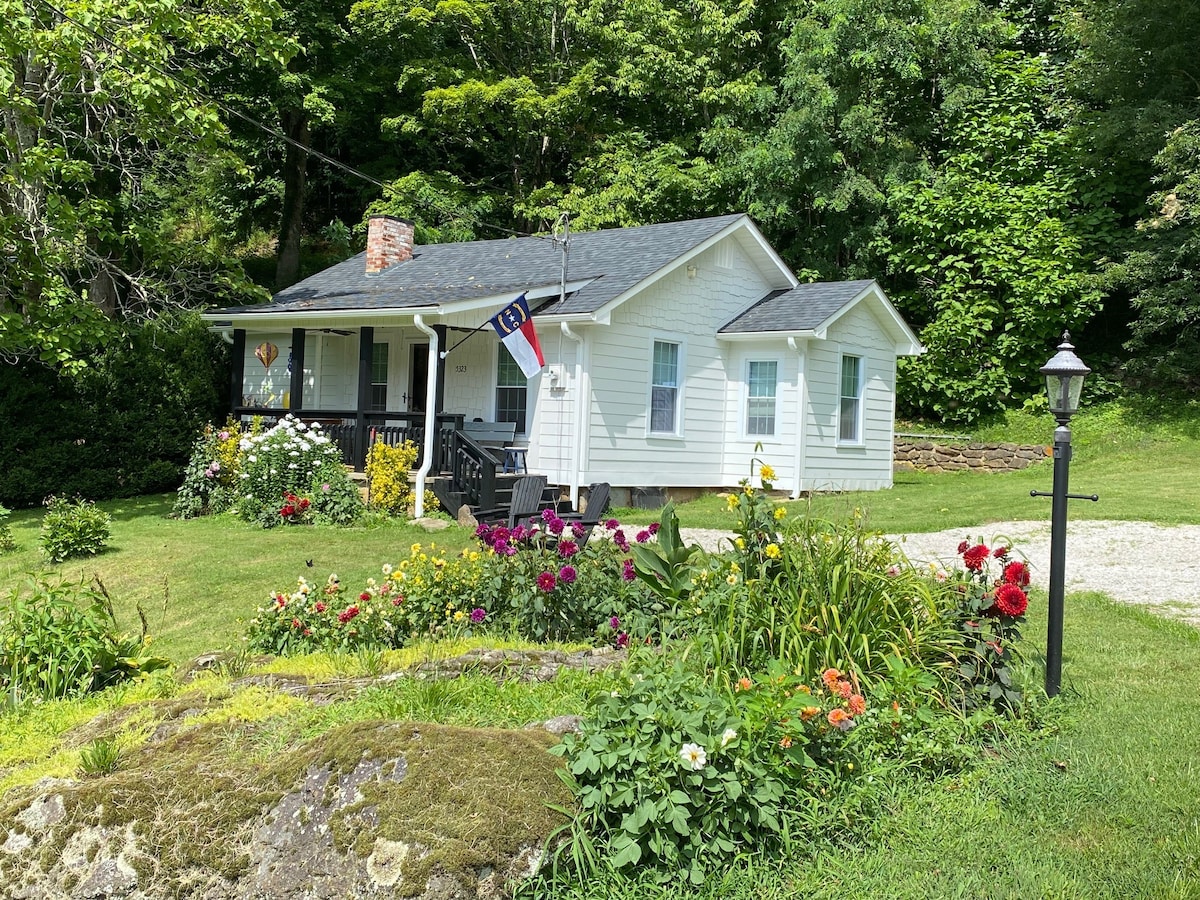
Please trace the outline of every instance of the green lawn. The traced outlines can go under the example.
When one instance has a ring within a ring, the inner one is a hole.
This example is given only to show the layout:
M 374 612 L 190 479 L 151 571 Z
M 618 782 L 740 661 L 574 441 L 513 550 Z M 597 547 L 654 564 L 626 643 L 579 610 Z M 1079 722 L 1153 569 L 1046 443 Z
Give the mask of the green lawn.
M 1200 631 L 1088 594 L 1067 597 L 1063 695 L 1045 711 L 1043 735 L 990 753 L 969 774 L 928 783 L 895 778 L 881 785 L 883 812 L 869 823 L 850 823 L 795 847 L 786 860 L 751 858 L 701 889 L 633 882 L 610 874 L 561 897 L 718 898 L 1066 898 L 1183 898 L 1200 896 L 1200 643 Z M 115 599 L 124 627 L 136 627 L 136 603 L 146 610 L 159 652 L 181 662 L 205 650 L 237 645 L 247 619 L 272 590 L 287 587 L 302 573 L 323 580 L 332 570 L 354 585 L 405 554 L 414 541 L 468 547 L 472 536 L 457 526 L 434 536 L 402 523 L 346 530 L 311 527 L 261 530 L 225 517 L 185 521 L 167 518 L 172 498 L 163 496 L 102 504 L 114 517 L 110 551 L 51 569 L 75 577 L 98 573 Z M 1101 504 L 1073 503 L 1071 515 L 1175 523 L 1200 521 L 1200 480 L 1194 476 L 1200 436 L 1187 418 L 1152 427 L 1105 410 L 1081 419 L 1072 490 L 1100 493 Z M 818 514 L 845 515 L 857 506 L 867 509 L 873 525 L 889 531 L 917 531 L 983 524 L 995 520 L 1050 517 L 1048 501 L 1028 498 L 1030 488 L 1050 489 L 1050 466 L 1042 465 L 1022 473 L 1003 475 L 900 475 L 893 491 L 817 498 L 812 505 Z M 0 558 L 0 593 L 18 585 L 26 571 L 44 568 L 36 548 L 40 509 L 13 514 L 20 552 Z M 718 497 L 682 506 L 684 524 L 721 527 L 732 523 Z M 1045 642 L 1044 597 L 1034 596 L 1026 635 L 1031 654 Z M 385 717 L 441 708 L 405 702 L 376 711 Z M 1027 442 L 1032 420 L 1016 418 L 1009 429 L 1014 439 Z M 516 720 L 530 714 L 522 698 L 510 698 Z
M 300 575 L 323 582 L 334 571 L 350 586 L 362 585 L 368 577 L 378 577 L 381 566 L 407 555 L 412 542 L 433 542 L 456 549 L 474 543 L 471 534 L 457 525 L 435 535 L 408 524 L 388 523 L 366 528 L 286 527 L 265 530 L 226 516 L 181 520 L 169 518 L 173 494 L 99 504 L 113 517 L 109 550 L 95 557 L 71 560 L 54 567 L 46 565 L 37 548 L 40 509 L 13 513 L 13 529 L 21 551 L 0 557 L 0 596 L 22 581 L 28 572 L 51 571 L 73 578 L 99 576 L 113 598 L 122 628 L 137 629 L 137 604 L 146 612 L 158 652 L 180 663 L 205 651 L 238 645 L 247 621 L 273 590 L 290 589 Z

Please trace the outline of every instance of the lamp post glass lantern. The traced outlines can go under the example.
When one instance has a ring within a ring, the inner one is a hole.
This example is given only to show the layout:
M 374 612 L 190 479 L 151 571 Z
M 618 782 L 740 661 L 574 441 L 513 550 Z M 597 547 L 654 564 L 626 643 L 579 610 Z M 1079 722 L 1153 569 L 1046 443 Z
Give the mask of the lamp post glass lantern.
M 1074 352 L 1068 333 L 1064 332 L 1057 354 L 1039 371 L 1045 376 L 1050 409 L 1058 424 L 1054 435 L 1050 570 L 1045 687 L 1048 697 L 1058 695 L 1061 680 L 1067 509 L 1071 437 L 1069 421 L 1078 410 L 1084 378 L 1091 371 Z
M 1074 347 L 1069 341 L 1069 332 L 1064 332 L 1057 354 L 1039 370 L 1045 377 L 1050 409 L 1060 424 L 1064 425 L 1078 410 L 1084 378 L 1091 370 L 1074 352 Z

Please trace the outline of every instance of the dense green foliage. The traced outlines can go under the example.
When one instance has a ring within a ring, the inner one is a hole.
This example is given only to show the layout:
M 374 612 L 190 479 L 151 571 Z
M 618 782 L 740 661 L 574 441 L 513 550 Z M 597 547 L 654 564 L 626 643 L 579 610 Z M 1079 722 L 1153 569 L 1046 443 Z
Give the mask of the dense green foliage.
M 145 654 L 145 634 L 135 638 L 118 632 L 110 601 L 100 586 L 35 578 L 0 600 L 0 708 L 16 706 L 26 701 L 59 699 L 78 696 L 165 666 L 167 661 Z
M 78 370 L 55 370 L 33 360 L 0 366 L 0 490 L 0 501 L 15 507 L 38 506 L 49 494 L 80 495 L 96 500 L 170 490 L 178 485 L 195 431 L 220 413 L 222 394 L 217 386 L 226 383 L 228 358 L 221 343 L 192 315 L 168 316 L 141 326 L 123 325 L 105 347 L 89 350 L 89 366 Z
M 1140 383 L 1193 387 L 1198 378 L 1194 196 L 1197 171 L 1196 19 L 1182 3 L 1084 0 L 912 0 L 882 5 L 864 0 L 539 0 L 434 2 L 265 0 L 199 15 L 177 0 L 85 0 L 61 16 L 34 0 L 5 0 L 7 30 L 0 45 L 1 211 L 7 242 L 0 257 L 0 354 L 68 370 L 89 369 L 104 342 L 121 341 L 129 323 L 172 307 L 238 302 L 264 295 L 250 281 L 281 287 L 355 250 L 366 210 L 400 213 L 416 221 L 418 242 L 461 240 L 549 229 L 566 213 L 577 230 L 746 210 L 802 278 L 878 278 L 930 350 L 901 370 L 900 399 L 906 412 L 963 423 L 987 419 L 1038 391 L 1036 370 L 1065 326 L 1074 330 L 1085 359 L 1117 363 Z M 280 133 L 368 174 L 365 180 L 280 140 Z M 1 486 L 0 498 L 23 505 L 48 491 Z M 135 475 L 124 471 L 96 496 L 121 492 Z M 61 483 L 93 467 L 56 463 Z M 63 455 L 49 429 L 35 446 Z M 269 135 L 230 109 L 278 129 Z

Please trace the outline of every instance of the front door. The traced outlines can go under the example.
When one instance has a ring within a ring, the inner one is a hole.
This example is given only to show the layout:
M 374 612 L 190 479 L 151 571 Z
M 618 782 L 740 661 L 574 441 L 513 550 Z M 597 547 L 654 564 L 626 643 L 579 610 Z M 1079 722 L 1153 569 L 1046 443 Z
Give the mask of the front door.
M 427 343 L 410 345 L 410 369 L 408 399 L 408 411 L 413 412 L 424 412 L 428 385 L 429 363 L 429 348 Z

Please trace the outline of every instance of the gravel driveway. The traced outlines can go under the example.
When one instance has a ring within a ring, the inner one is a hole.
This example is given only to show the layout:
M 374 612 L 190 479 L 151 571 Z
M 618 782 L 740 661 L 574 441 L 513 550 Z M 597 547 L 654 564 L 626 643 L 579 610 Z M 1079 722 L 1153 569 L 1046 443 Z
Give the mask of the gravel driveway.
M 1099 591 L 1121 602 L 1143 606 L 1152 611 L 1200 626 L 1200 525 L 1164 526 L 1143 522 L 1079 520 L 1068 523 L 1066 591 Z M 991 547 L 1002 540 L 1013 545 L 1016 557 L 1028 560 L 1034 583 L 1045 589 L 1048 585 L 1050 541 L 1049 521 L 1012 521 L 938 532 L 889 537 L 898 540 L 903 551 L 913 562 L 937 562 L 953 565 L 959 541 L 981 539 Z M 712 550 L 730 536 L 725 532 L 702 529 L 681 529 L 683 538 Z

